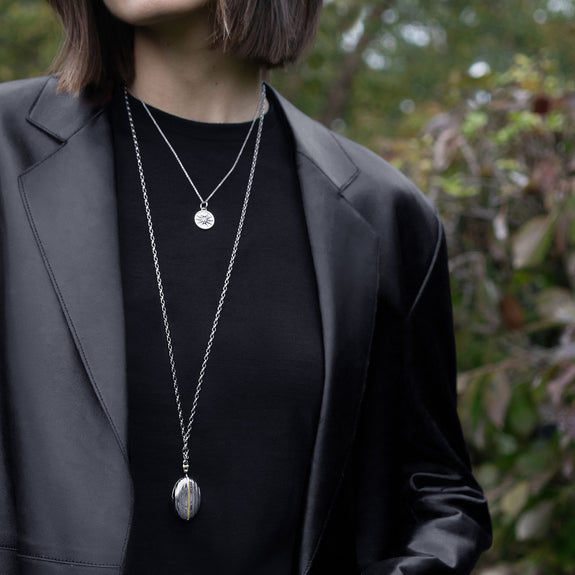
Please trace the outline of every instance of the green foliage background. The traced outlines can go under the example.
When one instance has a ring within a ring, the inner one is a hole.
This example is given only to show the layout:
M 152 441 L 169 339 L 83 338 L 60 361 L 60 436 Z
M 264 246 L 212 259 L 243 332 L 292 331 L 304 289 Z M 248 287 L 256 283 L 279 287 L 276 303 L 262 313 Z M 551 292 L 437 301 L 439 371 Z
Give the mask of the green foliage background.
M 298 106 L 327 125 L 373 149 L 407 173 L 433 201 L 441 213 L 448 237 L 459 368 L 460 414 L 479 481 L 489 497 L 495 529 L 495 546 L 482 558 L 476 572 L 485 575 L 567 575 L 575 573 L 575 87 L 574 80 L 575 0 L 376 0 L 326 0 L 316 46 L 304 62 L 290 70 L 272 73 L 272 82 Z M 0 82 L 44 73 L 57 50 L 59 25 L 45 3 L 39 0 L 0 0 Z

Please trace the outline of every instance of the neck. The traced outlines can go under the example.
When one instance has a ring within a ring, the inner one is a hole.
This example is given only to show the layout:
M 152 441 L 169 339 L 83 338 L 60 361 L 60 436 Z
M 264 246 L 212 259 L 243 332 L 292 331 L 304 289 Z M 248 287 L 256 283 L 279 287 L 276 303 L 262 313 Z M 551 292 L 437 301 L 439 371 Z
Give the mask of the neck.
M 181 17 L 176 23 L 135 28 L 134 43 L 135 79 L 129 89 L 132 94 L 154 107 L 186 119 L 214 123 L 232 123 L 249 121 L 254 117 L 261 92 L 261 72 L 257 65 L 210 47 L 210 35 L 211 29 L 208 14 Z

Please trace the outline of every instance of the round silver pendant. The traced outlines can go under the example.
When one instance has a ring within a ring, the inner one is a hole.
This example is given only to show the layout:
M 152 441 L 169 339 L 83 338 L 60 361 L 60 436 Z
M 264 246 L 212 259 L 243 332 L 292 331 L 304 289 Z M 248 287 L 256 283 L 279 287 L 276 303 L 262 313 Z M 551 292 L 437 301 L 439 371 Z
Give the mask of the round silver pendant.
M 176 482 L 173 489 L 172 496 L 176 512 L 181 519 L 188 521 L 196 515 L 199 509 L 201 501 L 201 494 L 198 484 L 191 478 L 185 476 Z
M 202 229 L 209 229 L 213 226 L 215 222 L 215 218 L 213 214 L 206 208 L 201 208 L 195 215 L 194 220 L 197 226 Z

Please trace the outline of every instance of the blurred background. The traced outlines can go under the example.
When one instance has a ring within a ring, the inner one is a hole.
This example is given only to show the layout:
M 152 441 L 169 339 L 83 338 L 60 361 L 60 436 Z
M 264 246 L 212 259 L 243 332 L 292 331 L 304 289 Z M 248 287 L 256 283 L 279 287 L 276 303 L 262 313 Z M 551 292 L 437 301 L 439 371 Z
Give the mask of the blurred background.
M 271 74 L 271 82 L 299 107 L 334 130 L 364 144 L 404 171 L 430 198 L 442 216 L 448 238 L 458 356 L 460 413 L 476 473 L 490 501 L 495 531 L 495 546 L 483 557 L 475 572 L 480 575 L 574 575 L 575 571 L 575 81 L 575 0 L 376 0 L 326 0 L 317 42 L 306 61 L 290 70 Z M 0 0 L 0 82 L 44 73 L 57 49 L 60 38 L 58 23 L 42 0 Z

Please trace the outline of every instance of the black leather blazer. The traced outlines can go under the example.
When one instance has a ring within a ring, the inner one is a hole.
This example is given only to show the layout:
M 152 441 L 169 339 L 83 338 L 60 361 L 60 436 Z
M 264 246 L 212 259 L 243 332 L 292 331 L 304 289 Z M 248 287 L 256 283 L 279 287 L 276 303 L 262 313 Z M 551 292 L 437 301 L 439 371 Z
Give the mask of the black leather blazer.
M 473 478 L 456 411 L 455 357 L 445 240 L 440 220 L 424 196 L 404 177 L 375 154 L 319 125 L 279 97 L 296 139 L 298 170 L 319 294 L 325 353 L 324 392 L 301 528 L 296 575 L 344 574 L 395 575 L 468 574 L 492 537 L 485 496 Z M 127 425 L 124 331 L 111 132 L 105 109 L 91 106 L 85 99 L 56 93 L 54 78 L 39 78 L 0 85 L 0 143 L 1 341 L 0 574 L 5 575 L 120 575 L 130 528 L 133 501 L 126 442 Z

